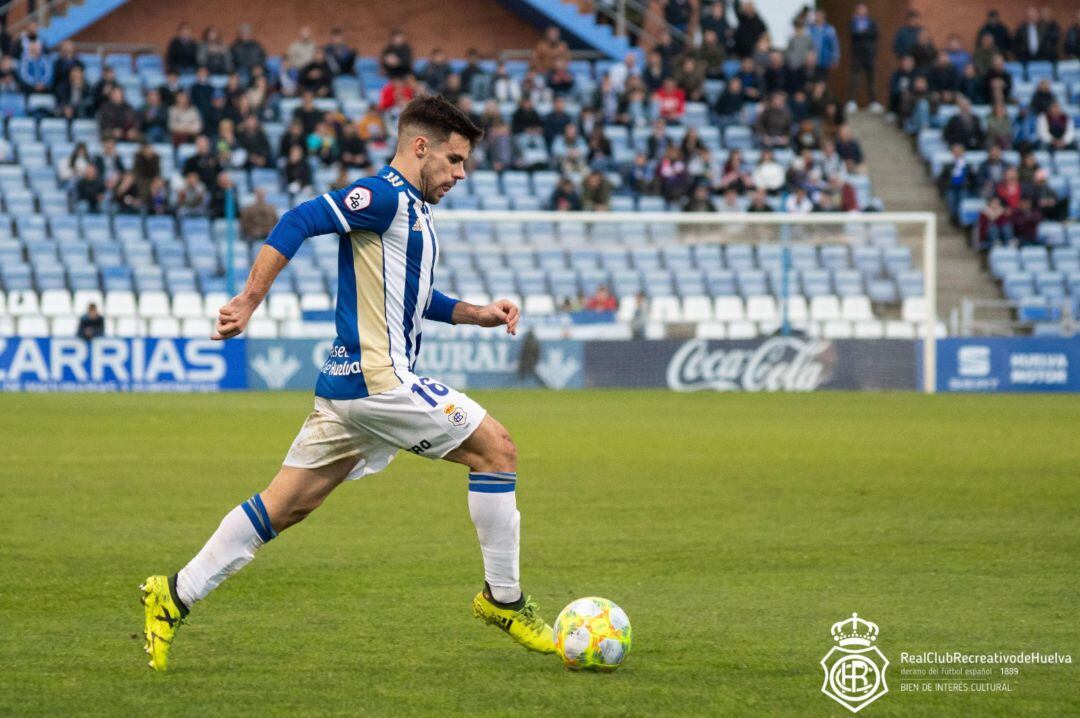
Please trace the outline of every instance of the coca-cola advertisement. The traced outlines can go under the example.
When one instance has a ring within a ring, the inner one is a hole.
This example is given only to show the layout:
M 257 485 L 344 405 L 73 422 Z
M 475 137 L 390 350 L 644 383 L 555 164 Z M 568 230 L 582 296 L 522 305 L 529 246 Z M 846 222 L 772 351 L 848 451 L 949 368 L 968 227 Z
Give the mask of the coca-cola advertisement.
M 775 336 L 749 341 L 711 341 L 700 339 L 677 341 L 592 342 L 586 345 L 585 387 L 665 387 L 682 392 L 706 391 L 803 392 L 822 390 L 913 390 L 917 388 L 917 351 L 915 342 L 903 340 L 829 340 L 800 336 Z

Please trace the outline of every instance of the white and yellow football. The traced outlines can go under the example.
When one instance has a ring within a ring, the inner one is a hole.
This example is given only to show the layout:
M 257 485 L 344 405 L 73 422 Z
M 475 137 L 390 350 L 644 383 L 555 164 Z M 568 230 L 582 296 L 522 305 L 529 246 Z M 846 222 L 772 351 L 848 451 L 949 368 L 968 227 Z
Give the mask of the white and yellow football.
M 557 652 L 567 667 L 576 670 L 613 671 L 623 663 L 631 648 L 632 632 L 628 616 L 618 605 L 607 599 L 596 597 L 588 597 L 575 600 L 565 607 L 558 617 L 553 628 L 553 637 Z

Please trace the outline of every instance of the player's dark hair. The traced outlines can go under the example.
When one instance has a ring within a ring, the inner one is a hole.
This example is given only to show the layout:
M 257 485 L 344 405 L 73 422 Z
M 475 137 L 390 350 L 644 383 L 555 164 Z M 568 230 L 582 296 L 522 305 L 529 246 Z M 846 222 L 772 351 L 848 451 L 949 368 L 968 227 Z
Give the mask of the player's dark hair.
M 476 126 L 465 112 L 441 96 L 423 96 L 412 100 L 406 105 L 399 118 L 399 136 L 403 129 L 410 126 L 418 128 L 437 142 L 446 142 L 452 133 L 460 134 L 470 142 L 470 146 L 475 147 L 483 136 L 483 130 Z

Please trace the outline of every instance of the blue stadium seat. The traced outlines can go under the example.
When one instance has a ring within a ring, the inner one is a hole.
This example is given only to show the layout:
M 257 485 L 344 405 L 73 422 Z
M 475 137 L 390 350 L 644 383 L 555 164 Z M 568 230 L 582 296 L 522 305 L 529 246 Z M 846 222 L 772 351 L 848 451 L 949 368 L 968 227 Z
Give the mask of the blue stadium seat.
M 745 268 L 747 269 L 736 268 L 736 284 L 738 289 L 738 293 L 745 298 L 754 295 L 762 295 L 770 293 L 766 274 L 763 270 Z

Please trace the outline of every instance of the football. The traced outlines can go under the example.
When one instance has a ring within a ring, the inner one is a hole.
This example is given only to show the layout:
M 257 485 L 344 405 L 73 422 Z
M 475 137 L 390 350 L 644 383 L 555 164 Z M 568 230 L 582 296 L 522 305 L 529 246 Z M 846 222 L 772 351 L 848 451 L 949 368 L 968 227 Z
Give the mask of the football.
M 576 670 L 613 671 L 623 663 L 631 648 L 632 634 L 629 618 L 623 609 L 610 600 L 597 597 L 588 597 L 575 600 L 565 607 L 559 615 L 553 628 L 554 640 L 558 653 L 567 667 Z

